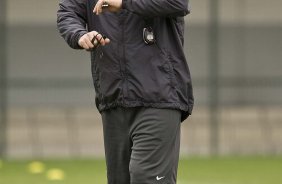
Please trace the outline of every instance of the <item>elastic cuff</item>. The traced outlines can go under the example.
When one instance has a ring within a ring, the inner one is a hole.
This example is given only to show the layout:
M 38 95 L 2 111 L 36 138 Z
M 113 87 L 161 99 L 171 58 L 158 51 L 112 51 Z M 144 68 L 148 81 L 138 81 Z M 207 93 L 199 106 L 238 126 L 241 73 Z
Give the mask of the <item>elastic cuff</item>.
M 86 31 L 82 31 L 78 33 L 77 33 L 74 38 L 73 41 L 74 39 L 74 43 L 73 44 L 75 49 L 84 49 L 81 47 L 80 46 L 78 43 L 79 39 L 85 34 L 88 32 Z

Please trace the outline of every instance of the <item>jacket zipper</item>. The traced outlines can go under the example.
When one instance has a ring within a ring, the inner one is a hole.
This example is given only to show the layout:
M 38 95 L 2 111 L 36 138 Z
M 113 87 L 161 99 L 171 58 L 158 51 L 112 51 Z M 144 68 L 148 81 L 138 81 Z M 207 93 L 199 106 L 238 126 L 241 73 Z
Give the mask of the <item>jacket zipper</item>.
M 125 42 L 124 44 L 125 39 L 124 34 L 125 36 L 125 24 L 124 24 L 126 16 L 126 12 L 123 10 L 121 13 L 121 18 L 120 22 L 121 28 L 121 42 L 120 40 L 121 47 L 120 62 L 121 68 L 122 86 L 122 94 L 123 98 L 122 100 L 124 104 L 125 102 L 125 98 L 126 98 L 128 93 L 127 92 L 127 88 L 128 86 L 127 81 L 128 83 L 127 78 L 126 64 L 125 51 Z

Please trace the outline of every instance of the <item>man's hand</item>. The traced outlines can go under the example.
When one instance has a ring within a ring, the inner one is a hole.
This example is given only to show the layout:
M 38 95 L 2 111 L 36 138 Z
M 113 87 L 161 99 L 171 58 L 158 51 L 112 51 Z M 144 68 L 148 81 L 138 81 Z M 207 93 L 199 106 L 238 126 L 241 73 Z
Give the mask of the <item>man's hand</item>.
M 93 31 L 88 33 L 87 33 L 82 36 L 79 40 L 78 42 L 79 46 L 87 50 L 90 50 L 97 46 L 99 44 L 103 46 L 109 43 L 111 41 L 108 38 L 104 39 L 102 35 L 95 31 Z M 92 41 L 95 36 L 97 38 L 93 41 L 95 42 L 93 44 Z
M 93 14 L 94 13 L 97 15 L 101 14 L 104 11 L 116 12 L 120 10 L 122 6 L 122 0 L 98 0 L 98 1 L 95 6 L 93 10 Z M 103 6 L 103 5 L 106 5 L 104 9 Z

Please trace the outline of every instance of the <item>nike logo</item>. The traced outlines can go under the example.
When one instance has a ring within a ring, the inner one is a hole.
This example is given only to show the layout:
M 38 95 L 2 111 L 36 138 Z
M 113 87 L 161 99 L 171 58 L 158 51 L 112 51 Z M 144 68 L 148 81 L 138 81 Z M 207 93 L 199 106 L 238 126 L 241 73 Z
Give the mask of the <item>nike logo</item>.
M 165 176 L 161 177 L 157 176 L 156 179 L 157 180 L 159 181 L 160 180 L 164 178 L 165 178 Z

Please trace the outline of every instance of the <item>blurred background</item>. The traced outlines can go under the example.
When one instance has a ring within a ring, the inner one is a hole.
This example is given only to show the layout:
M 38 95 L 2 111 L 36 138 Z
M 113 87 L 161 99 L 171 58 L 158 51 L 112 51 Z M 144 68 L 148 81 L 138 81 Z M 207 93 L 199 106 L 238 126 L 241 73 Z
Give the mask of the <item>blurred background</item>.
M 193 79 L 195 102 L 195 108 L 192 115 L 182 126 L 181 156 L 207 156 L 254 155 L 273 156 L 282 154 L 282 4 L 282 0 L 190 0 L 192 12 L 186 19 L 185 42 L 185 51 Z M 0 47 L 0 71 L 1 87 L 0 98 L 1 102 L 0 121 L 0 158 L 11 159 L 90 158 L 104 158 L 101 120 L 94 103 L 94 93 L 91 75 L 89 53 L 70 49 L 59 35 L 56 26 L 56 12 L 58 8 L 58 0 L 1 0 L 0 9 L 1 22 Z
M 263 184 L 282 183 L 281 171 L 282 165 L 282 23 L 282 0 L 190 0 L 191 14 L 186 17 L 185 42 L 185 51 L 193 79 L 195 102 L 194 114 L 182 124 L 181 157 L 179 168 L 178 184 Z M 56 26 L 56 14 L 59 0 L 0 0 L 0 184 L 50 184 L 50 182 L 73 184 L 82 183 L 106 183 L 106 177 L 101 120 L 95 106 L 90 64 L 89 53 L 70 49 L 59 35 Z

